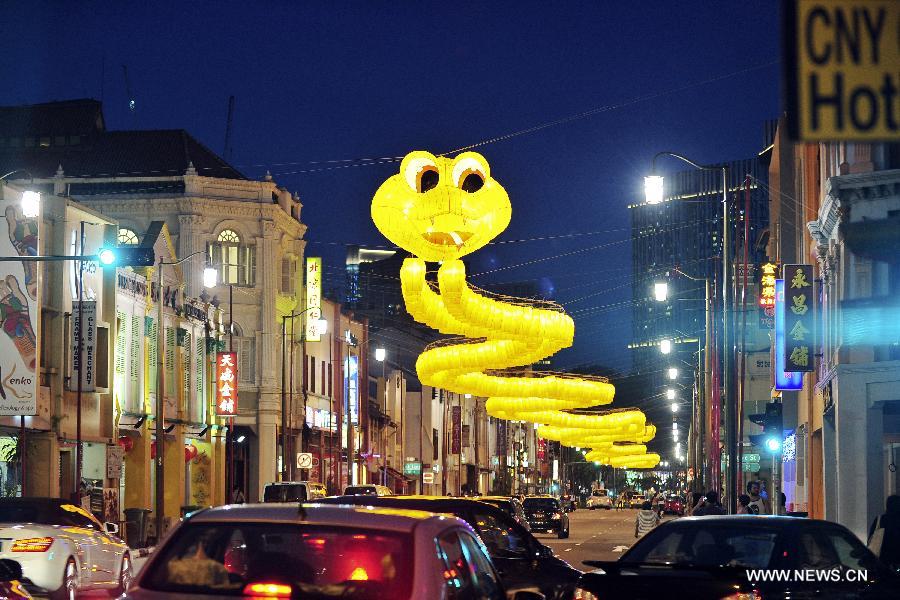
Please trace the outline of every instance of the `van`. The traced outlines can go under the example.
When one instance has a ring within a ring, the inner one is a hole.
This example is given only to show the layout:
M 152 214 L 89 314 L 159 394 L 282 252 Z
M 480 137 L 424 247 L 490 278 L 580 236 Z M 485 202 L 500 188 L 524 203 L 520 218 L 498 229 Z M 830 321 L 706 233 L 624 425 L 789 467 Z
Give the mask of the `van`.
M 344 496 L 392 496 L 393 494 L 391 490 L 385 486 L 372 484 L 348 485 L 344 490 Z
M 303 502 L 314 501 L 326 497 L 327 493 L 324 485 L 320 483 L 301 481 L 303 482 L 273 482 L 265 484 L 262 502 L 266 503 L 289 502 Z

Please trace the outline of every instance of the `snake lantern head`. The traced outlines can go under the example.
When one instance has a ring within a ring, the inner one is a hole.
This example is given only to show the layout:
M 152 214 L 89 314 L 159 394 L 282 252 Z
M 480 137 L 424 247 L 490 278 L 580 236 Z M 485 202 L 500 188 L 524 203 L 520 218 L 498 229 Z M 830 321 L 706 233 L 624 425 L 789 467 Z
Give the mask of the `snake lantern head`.
M 402 160 L 399 173 L 392 176 L 383 183 L 374 195 L 371 210 L 373 221 L 381 233 L 398 246 L 427 261 L 437 262 L 459 258 L 483 247 L 507 227 L 511 216 L 510 201 L 504 188 L 490 176 L 490 168 L 483 156 L 474 152 L 465 152 L 453 158 L 438 157 L 424 151 L 413 151 Z

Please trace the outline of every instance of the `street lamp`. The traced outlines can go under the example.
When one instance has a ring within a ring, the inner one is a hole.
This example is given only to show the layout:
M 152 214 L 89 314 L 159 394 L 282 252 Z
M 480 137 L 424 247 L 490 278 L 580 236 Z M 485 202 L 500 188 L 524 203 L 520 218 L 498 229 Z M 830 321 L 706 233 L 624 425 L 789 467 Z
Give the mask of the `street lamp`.
M 664 339 L 660 341 L 660 350 L 662 354 L 669 354 L 672 349 L 672 341 L 668 339 Z
M 670 388 L 669 387 L 666 391 L 666 398 L 669 400 L 674 400 L 676 397 L 676 393 L 674 389 Z
M 668 378 L 671 380 L 677 380 L 678 376 L 678 369 L 674 367 L 670 367 L 669 369 L 668 367 Z
M 662 302 L 666 301 L 668 294 L 668 286 L 667 282 L 656 282 L 654 285 L 654 294 L 656 302 Z
M 734 351 L 732 319 L 733 292 L 732 288 L 731 233 L 731 209 L 728 197 L 728 167 L 703 165 L 673 152 L 664 151 L 656 154 L 652 159 L 650 176 L 645 177 L 645 196 L 647 204 L 657 204 L 662 201 L 664 194 L 664 178 L 656 173 L 656 160 L 662 156 L 671 156 L 699 170 L 721 172 L 722 200 L 722 295 L 723 309 L 722 320 L 724 359 L 723 372 L 723 383 L 724 393 L 722 401 L 725 414 L 726 429 L 725 436 L 725 448 L 728 455 L 726 478 L 726 495 L 729 499 L 729 513 L 734 514 L 737 510 L 737 452 L 736 383 L 734 375 Z
M 375 351 L 375 357 L 376 361 L 380 362 L 384 362 L 386 358 L 386 350 L 383 348 L 376 348 Z
M 679 408 L 677 403 L 672 403 L 671 405 L 671 409 L 673 413 L 674 413 L 678 412 Z
M 157 264 L 157 324 L 156 328 L 157 338 L 157 379 L 156 402 L 156 462 L 155 469 L 156 485 L 155 504 L 157 541 L 162 539 L 164 523 L 164 479 L 165 475 L 164 460 L 165 430 L 164 426 L 165 414 L 165 375 L 164 360 L 166 352 L 165 343 L 165 332 L 163 308 L 164 303 L 163 292 L 163 279 L 162 275 L 164 266 L 176 266 L 196 256 L 207 254 L 204 250 L 192 253 L 177 261 L 165 262 L 161 255 Z M 208 278 L 204 269 L 204 285 L 211 288 L 216 284 L 213 277 L 212 286 L 207 286 Z M 104 253 L 109 261 L 108 249 L 102 249 L 101 254 L 101 263 Z M 113 253 L 113 261 L 105 264 L 112 264 L 116 259 Z
M 21 205 L 24 218 L 38 218 L 40 211 L 41 196 L 39 192 L 27 190 L 22 193 Z

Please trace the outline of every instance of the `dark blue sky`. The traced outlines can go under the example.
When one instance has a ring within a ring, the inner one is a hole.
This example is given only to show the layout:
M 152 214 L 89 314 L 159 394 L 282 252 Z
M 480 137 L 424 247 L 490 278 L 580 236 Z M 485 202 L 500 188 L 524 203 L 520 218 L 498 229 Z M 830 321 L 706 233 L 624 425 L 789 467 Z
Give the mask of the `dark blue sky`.
M 761 150 L 763 121 L 779 114 L 778 7 L 774 0 L 755 2 L 353 2 L 37 2 L 5 2 L 3 50 L 0 54 L 0 104 L 9 105 L 81 97 L 103 97 L 108 128 L 185 128 L 217 152 L 223 150 L 228 95 L 236 96 L 232 162 L 253 178 L 269 169 L 279 183 L 300 193 L 309 230 L 309 255 L 324 255 L 332 279 L 339 274 L 345 243 L 385 244 L 369 219 L 369 202 L 376 187 L 397 168 L 395 164 L 363 165 L 358 162 L 317 162 L 400 156 L 415 148 L 443 152 L 597 108 L 610 107 L 591 116 L 479 147 L 513 201 L 513 219 L 501 240 L 584 234 L 550 240 L 491 245 L 475 254 L 477 270 L 505 269 L 474 282 L 536 279 L 576 316 L 576 345 L 559 356 L 562 367 L 593 361 L 624 369 L 630 368 L 630 253 L 628 204 L 638 199 L 651 155 L 662 149 L 678 151 L 705 163 L 750 156 Z M 127 63 L 137 113 L 128 112 L 122 65 Z M 576 251 L 580 252 L 515 268 L 517 264 Z

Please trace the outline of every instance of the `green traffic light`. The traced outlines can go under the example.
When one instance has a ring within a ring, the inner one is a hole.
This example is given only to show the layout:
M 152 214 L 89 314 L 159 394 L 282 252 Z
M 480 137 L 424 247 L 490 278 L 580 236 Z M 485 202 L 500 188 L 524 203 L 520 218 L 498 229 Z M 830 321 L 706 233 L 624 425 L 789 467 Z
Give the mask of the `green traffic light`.
M 769 451 L 773 453 L 779 452 L 781 448 L 781 444 L 778 439 L 774 438 L 768 438 L 766 441 L 766 446 Z

